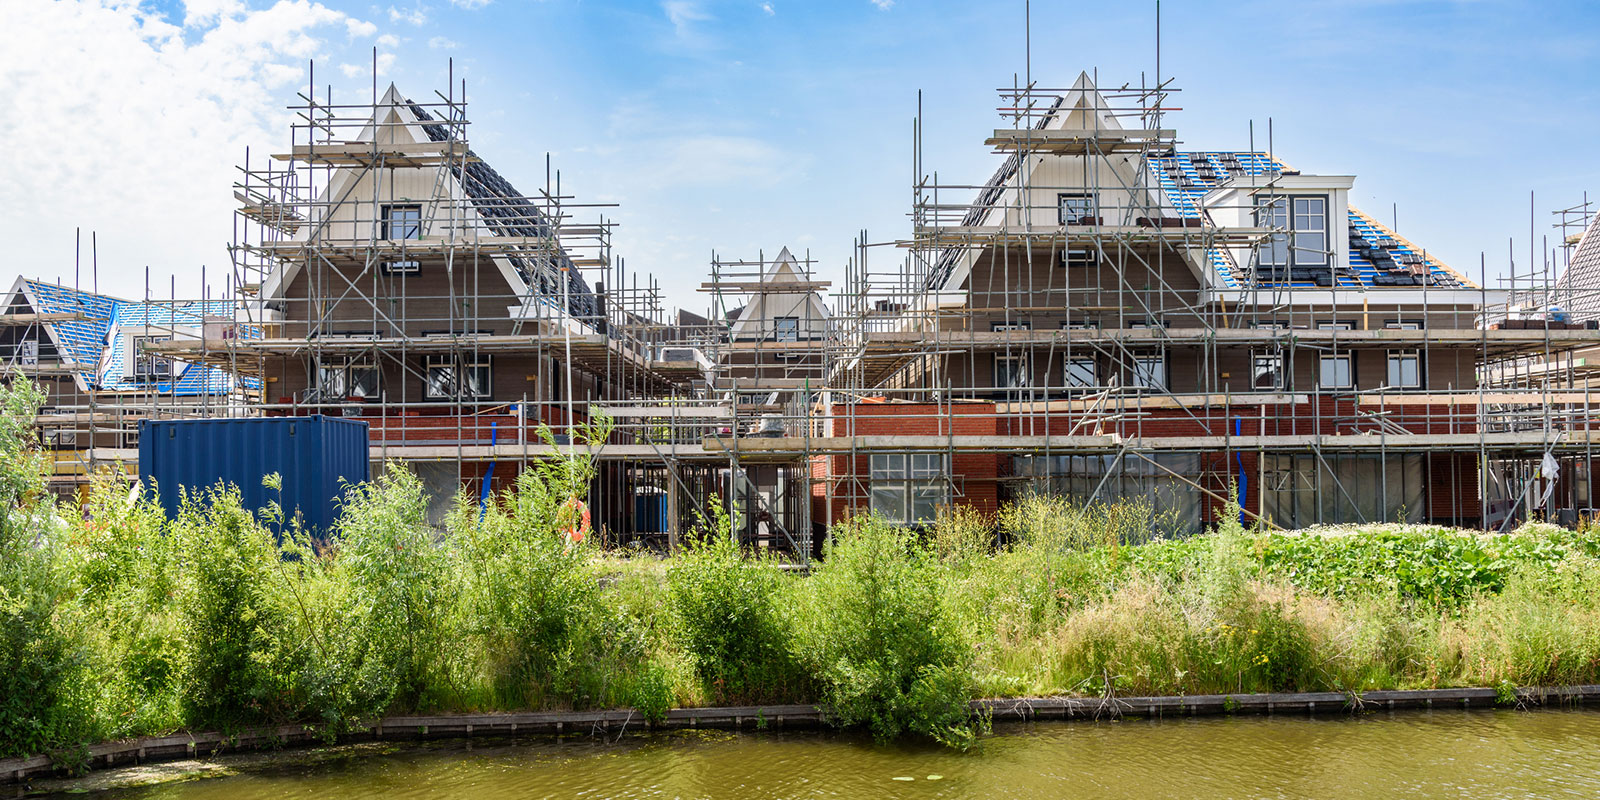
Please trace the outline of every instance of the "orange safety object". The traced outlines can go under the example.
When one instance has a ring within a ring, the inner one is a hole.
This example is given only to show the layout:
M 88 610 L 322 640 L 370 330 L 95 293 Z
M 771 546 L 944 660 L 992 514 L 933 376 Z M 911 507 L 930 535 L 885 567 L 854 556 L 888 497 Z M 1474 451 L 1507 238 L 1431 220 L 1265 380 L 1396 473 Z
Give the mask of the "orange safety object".
M 590 511 L 586 503 L 576 496 L 572 496 L 563 506 L 563 510 L 570 510 L 574 512 L 572 521 L 567 525 L 566 532 L 572 543 L 579 543 L 591 532 L 591 518 Z

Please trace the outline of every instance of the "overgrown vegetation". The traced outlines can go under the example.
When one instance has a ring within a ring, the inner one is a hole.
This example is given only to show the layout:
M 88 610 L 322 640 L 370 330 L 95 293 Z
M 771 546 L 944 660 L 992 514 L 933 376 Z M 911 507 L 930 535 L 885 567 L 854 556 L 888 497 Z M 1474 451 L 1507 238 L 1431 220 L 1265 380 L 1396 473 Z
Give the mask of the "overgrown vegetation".
M 313 540 L 276 508 L 246 509 L 227 486 L 190 498 L 172 520 L 117 479 L 102 480 L 77 508 L 51 501 L 27 423 L 41 399 L 27 383 L 0 389 L 0 756 L 71 751 L 95 740 L 200 728 L 232 729 L 265 722 L 325 723 L 330 735 L 385 713 L 631 707 L 656 720 L 676 705 L 818 702 L 841 725 L 862 725 L 884 738 L 910 733 L 965 748 L 983 731 L 968 709 L 973 697 L 1065 694 L 1108 695 L 1600 683 L 1600 532 L 1531 524 L 1504 536 L 1399 524 L 1272 534 L 1244 528 L 1231 508 L 1217 532 L 1188 539 L 1151 538 L 1153 510 L 1138 503 L 1079 507 L 1058 498 L 1028 497 L 992 515 L 956 508 L 925 532 L 896 528 L 864 515 L 834 527 L 824 560 L 806 575 L 736 546 L 716 504 L 680 554 L 666 560 L 604 552 L 581 528 L 579 505 L 595 469 L 584 457 L 550 459 L 525 472 L 486 506 L 463 496 L 441 530 L 425 524 L 422 486 L 398 466 L 347 492 L 335 536 Z M 586 436 L 602 441 L 610 431 L 600 422 Z

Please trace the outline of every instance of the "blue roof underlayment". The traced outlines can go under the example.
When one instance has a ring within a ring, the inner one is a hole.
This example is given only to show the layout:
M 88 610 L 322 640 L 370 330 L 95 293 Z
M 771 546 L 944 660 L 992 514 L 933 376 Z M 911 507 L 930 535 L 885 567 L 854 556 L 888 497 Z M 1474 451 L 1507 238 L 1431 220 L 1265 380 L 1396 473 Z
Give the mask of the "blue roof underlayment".
M 229 301 L 189 302 L 176 305 L 127 301 L 34 280 L 24 280 L 24 291 L 39 313 L 80 313 L 85 320 L 47 322 L 64 354 L 74 362 L 79 374 L 92 388 L 104 390 L 143 390 L 178 396 L 227 393 L 234 388 L 234 377 L 222 369 L 198 364 L 188 364 L 176 382 L 154 382 L 123 378 L 123 363 L 126 350 L 124 329 L 141 327 L 170 328 L 175 326 L 201 328 L 206 316 L 234 318 L 235 304 Z M 259 336 L 259 329 L 240 325 L 239 335 L 247 339 Z M 259 379 L 246 377 L 238 380 L 243 388 L 259 388 Z
M 1237 176 L 1270 176 L 1291 170 L 1284 163 L 1265 153 L 1224 151 L 1220 152 L 1183 151 L 1147 160 L 1151 177 L 1165 194 L 1178 217 L 1202 218 L 1201 197 Z M 1397 275 L 1392 266 L 1385 268 L 1363 253 L 1362 249 L 1390 265 L 1411 261 L 1427 264 L 1433 286 L 1451 287 L 1469 285 L 1462 277 L 1357 209 L 1350 207 L 1347 212 L 1352 237 L 1347 268 L 1333 270 L 1332 285 L 1339 288 L 1388 288 L 1408 284 L 1409 276 Z M 1224 251 L 1214 248 L 1209 253 L 1210 260 L 1223 284 L 1230 288 L 1246 288 L 1248 281 Z M 1307 287 L 1318 286 L 1312 281 L 1258 281 L 1255 285 Z

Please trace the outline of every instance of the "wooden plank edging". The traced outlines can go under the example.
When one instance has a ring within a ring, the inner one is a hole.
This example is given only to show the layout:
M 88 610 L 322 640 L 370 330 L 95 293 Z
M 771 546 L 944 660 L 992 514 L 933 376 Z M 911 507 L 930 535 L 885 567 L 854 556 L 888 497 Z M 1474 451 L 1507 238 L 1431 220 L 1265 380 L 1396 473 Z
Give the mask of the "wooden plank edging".
M 1324 692 L 1136 697 L 1039 697 L 972 700 L 971 708 L 999 723 L 1038 720 L 1091 720 L 1126 716 L 1154 718 L 1235 714 L 1316 714 L 1413 709 L 1485 708 L 1499 705 L 1500 692 L 1490 687 L 1412 690 L 1375 690 L 1362 693 Z M 527 712 L 392 716 L 337 738 L 342 742 L 401 739 L 521 735 L 619 735 L 631 729 L 654 730 L 694 728 L 768 730 L 820 728 L 828 723 L 828 713 L 818 705 L 789 705 L 683 708 L 669 710 L 661 723 L 650 724 L 639 711 L 628 709 L 575 712 Z M 87 768 L 99 769 L 151 761 L 212 756 L 224 752 L 314 745 L 323 741 L 323 725 L 279 725 L 226 734 L 218 732 L 183 733 L 91 745 L 87 749 Z M 1560 687 L 1528 687 L 1515 690 L 1517 706 L 1581 704 L 1600 700 L 1600 684 Z M 60 771 L 51 756 L 38 756 L 0 760 L 0 785 Z

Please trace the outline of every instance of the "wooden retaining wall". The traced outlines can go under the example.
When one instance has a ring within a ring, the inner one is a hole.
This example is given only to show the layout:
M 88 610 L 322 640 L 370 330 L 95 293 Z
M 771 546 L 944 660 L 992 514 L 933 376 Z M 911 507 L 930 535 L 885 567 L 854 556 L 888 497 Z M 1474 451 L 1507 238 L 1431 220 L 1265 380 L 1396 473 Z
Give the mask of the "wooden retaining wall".
M 997 723 L 1039 720 L 1090 720 L 1132 716 L 1153 718 L 1233 714 L 1285 714 L 1302 715 L 1412 709 L 1488 708 L 1499 704 L 1499 692 L 1490 688 L 1383 690 L 1355 694 L 1334 692 L 1098 698 L 1060 697 L 975 700 L 971 706 Z M 368 728 L 340 736 L 340 742 L 403 739 L 532 735 L 587 736 L 598 734 L 617 736 L 632 730 L 692 729 L 771 730 L 818 728 L 828 724 L 825 710 L 812 704 L 672 709 L 661 723 L 650 724 L 636 710 L 464 714 L 389 717 Z M 321 725 L 285 725 L 224 734 L 216 732 L 188 733 L 97 744 L 87 747 L 87 768 L 100 769 L 152 761 L 202 757 L 238 751 L 323 744 Z M 1518 706 L 1576 705 L 1600 701 L 1600 685 L 1517 689 L 1516 702 Z M 0 760 L 0 783 L 21 783 L 32 777 L 58 773 L 68 766 L 43 755 L 29 758 Z

